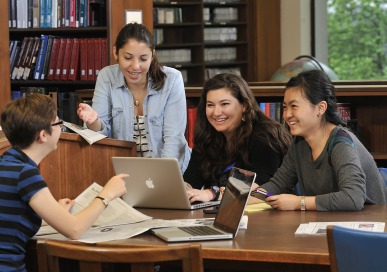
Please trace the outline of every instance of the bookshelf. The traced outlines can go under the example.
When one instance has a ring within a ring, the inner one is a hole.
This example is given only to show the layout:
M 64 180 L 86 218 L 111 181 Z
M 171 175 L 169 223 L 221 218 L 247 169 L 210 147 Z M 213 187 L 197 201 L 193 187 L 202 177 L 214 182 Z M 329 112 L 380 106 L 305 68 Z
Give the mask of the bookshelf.
M 0 70 L 3 77 L 0 83 L 1 90 L 0 95 L 0 107 L 3 107 L 7 102 L 11 100 L 11 89 L 18 88 L 26 86 L 31 87 L 55 87 L 62 90 L 71 91 L 79 89 L 85 89 L 94 88 L 95 80 L 89 81 L 70 81 L 26 80 L 11 80 L 10 77 L 4 75 L 10 75 L 9 44 L 9 40 L 20 40 L 27 36 L 39 36 L 42 34 L 75 38 L 86 38 L 91 37 L 96 38 L 98 37 L 107 39 L 106 53 L 107 55 L 107 64 L 114 64 L 114 58 L 112 52 L 114 42 L 119 30 L 124 26 L 124 15 L 125 9 L 137 9 L 152 10 L 152 3 L 148 1 L 114 0 L 106 0 L 105 8 L 106 16 L 106 22 L 103 26 L 83 27 L 73 28 L 75 27 L 51 28 L 27 28 L 23 29 L 9 28 L 8 21 L 8 6 L 11 0 L 0 1 L 0 31 L 3 33 L 9 33 L 9 35 L 4 35 L 0 41 L 0 55 L 2 58 L 2 63 Z M 152 15 L 144 14 L 143 19 L 144 24 L 152 24 Z
M 207 78 L 218 72 L 238 72 L 246 79 L 253 80 L 252 71 L 249 67 L 252 63 L 250 59 L 250 46 L 248 41 L 249 9 L 251 1 L 243 0 L 236 0 L 214 1 L 209 0 L 187 1 L 170 1 L 154 0 L 153 5 L 154 22 L 153 26 L 155 39 L 157 43 L 156 49 L 161 63 L 175 68 L 182 71 L 186 86 L 202 86 Z

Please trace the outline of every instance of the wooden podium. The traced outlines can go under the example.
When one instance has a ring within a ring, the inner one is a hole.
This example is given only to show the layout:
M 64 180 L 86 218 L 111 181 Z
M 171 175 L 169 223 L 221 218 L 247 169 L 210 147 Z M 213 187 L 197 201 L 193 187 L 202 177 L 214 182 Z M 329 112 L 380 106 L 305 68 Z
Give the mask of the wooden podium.
M 72 133 L 62 132 L 56 150 L 50 153 L 47 157 L 43 159 L 39 166 L 40 171 L 54 197 L 58 199 L 67 197 L 73 199 L 79 195 L 83 191 L 91 184 L 95 182 L 103 186 L 115 173 L 111 161 L 111 156 L 116 156 L 131 157 L 136 156 L 136 143 L 109 138 L 103 139 L 90 145 L 78 134 Z M 11 146 L 2 133 L 0 140 L 0 152 L 1 154 Z

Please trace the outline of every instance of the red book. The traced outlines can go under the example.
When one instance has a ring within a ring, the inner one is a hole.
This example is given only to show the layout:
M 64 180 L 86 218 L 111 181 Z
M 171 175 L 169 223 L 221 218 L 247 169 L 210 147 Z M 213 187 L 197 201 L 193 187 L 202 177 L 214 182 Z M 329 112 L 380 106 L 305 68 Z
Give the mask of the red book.
M 87 57 L 87 80 L 91 81 L 95 80 L 95 63 L 94 59 L 95 51 L 95 38 L 88 38 L 87 41 L 87 47 L 88 45 L 87 52 L 88 56 Z
M 69 19 L 70 17 L 69 26 L 72 27 L 76 27 L 76 0 L 70 0 L 70 4 L 69 11 L 70 15 Z
M 80 41 L 80 80 L 87 80 L 87 66 L 88 48 L 87 40 L 86 38 L 82 38 Z
M 60 41 L 58 56 L 58 57 L 55 70 L 54 80 L 60 80 L 61 78 L 61 69 L 62 69 L 65 52 L 65 50 L 67 42 L 67 38 L 61 38 Z
M 52 48 L 50 61 L 48 69 L 47 78 L 47 80 L 54 80 L 56 65 L 58 57 L 59 49 L 60 44 L 61 40 L 60 38 L 54 38 Z
M 193 148 L 194 142 L 194 130 L 196 122 L 196 120 L 197 108 L 188 108 L 187 111 L 187 141 L 190 148 Z
M 79 65 L 80 39 L 76 38 L 74 38 L 73 41 L 72 53 L 70 63 L 68 78 L 68 80 L 76 80 L 78 79 Z
M 95 43 L 95 50 L 94 57 L 95 55 L 94 61 L 95 61 L 94 65 L 95 71 L 95 78 L 97 77 L 99 72 L 101 68 L 101 62 L 102 46 L 101 42 L 102 42 L 100 38 L 96 38 L 94 39 Z
M 270 102 L 266 102 L 265 105 L 265 115 L 268 117 L 270 117 Z
M 100 38 L 101 40 L 101 69 L 108 65 L 108 60 L 108 56 L 107 58 L 109 52 L 107 50 L 107 39 L 105 38 Z
M 72 53 L 72 49 L 74 40 L 72 38 L 68 38 L 66 44 L 65 51 L 62 68 L 61 71 L 61 75 L 60 79 L 63 80 L 67 80 L 69 71 L 71 57 Z

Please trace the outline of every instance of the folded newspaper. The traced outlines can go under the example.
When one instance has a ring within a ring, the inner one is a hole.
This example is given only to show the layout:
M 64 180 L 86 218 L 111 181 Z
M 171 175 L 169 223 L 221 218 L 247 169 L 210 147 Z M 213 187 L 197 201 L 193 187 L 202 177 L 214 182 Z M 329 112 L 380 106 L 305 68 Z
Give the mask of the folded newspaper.
M 368 231 L 373 232 L 384 232 L 385 224 L 384 222 L 366 222 L 357 221 L 353 222 L 312 222 L 300 224 L 295 233 L 295 235 L 326 235 L 326 227 L 329 225 L 335 225 L 353 229 Z
M 107 136 L 84 127 L 71 123 L 64 121 L 63 120 L 63 125 L 69 129 L 75 132 L 85 139 L 90 145 L 102 139 L 107 137 Z

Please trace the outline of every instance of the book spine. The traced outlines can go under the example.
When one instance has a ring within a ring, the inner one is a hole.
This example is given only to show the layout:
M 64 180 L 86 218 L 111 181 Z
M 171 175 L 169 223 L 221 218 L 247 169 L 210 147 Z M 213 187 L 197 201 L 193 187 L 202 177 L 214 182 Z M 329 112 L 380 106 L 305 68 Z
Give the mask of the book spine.
M 87 80 L 87 65 L 88 59 L 87 61 L 88 55 L 88 47 L 87 38 L 82 38 L 80 41 L 80 80 L 84 81 Z
M 67 80 L 68 78 L 68 74 L 70 63 L 72 51 L 73 43 L 74 43 L 74 39 L 70 38 L 68 38 L 66 44 L 65 51 L 62 68 L 60 78 L 62 80 Z
M 56 65 L 55 73 L 54 78 L 54 80 L 60 80 L 62 65 L 63 65 L 63 61 L 65 52 L 66 42 L 67 44 L 67 38 L 61 38 L 59 48 L 58 57 Z
M 78 78 L 79 57 L 80 47 L 80 41 L 78 38 L 74 38 L 72 51 L 70 64 L 69 71 L 68 80 L 77 80 Z
M 46 23 L 47 17 L 46 19 L 47 13 L 47 0 L 40 0 L 40 28 L 46 28 Z
M 47 80 L 54 80 L 56 65 L 58 57 L 59 48 L 61 39 L 57 37 L 55 37 L 53 41 L 53 43 L 51 53 L 50 61 L 47 74 Z
M 19 67 L 23 57 L 24 53 L 26 49 L 26 45 L 28 37 L 24 37 L 22 42 L 21 44 L 21 48 L 16 61 L 15 64 L 14 68 L 12 72 L 11 77 L 12 80 L 16 79 L 18 72 Z
M 87 80 L 95 80 L 95 63 L 94 59 L 95 51 L 95 38 L 88 38 L 87 41 L 88 50 L 87 53 L 88 54 L 87 59 Z
M 33 28 L 39 28 L 40 26 L 40 0 L 33 0 Z
M 39 81 L 43 67 L 46 51 L 48 40 L 48 35 L 42 34 L 40 39 L 40 43 L 38 56 L 34 73 L 34 79 Z
M 98 75 L 101 68 L 101 64 L 102 50 L 102 46 L 101 42 L 102 42 L 100 38 L 95 38 L 94 41 L 94 46 L 95 50 L 94 55 L 95 56 L 94 61 L 94 66 L 95 74 L 94 72 L 95 77 L 95 79 Z
M 47 76 L 48 70 L 48 66 L 50 61 L 52 48 L 54 37 L 55 36 L 49 35 L 48 38 L 46 53 L 45 59 L 43 65 L 41 76 L 41 80 L 45 80 Z
M 22 78 L 26 64 L 29 60 L 29 56 L 31 55 L 32 51 L 32 43 L 33 39 L 32 37 L 28 37 L 27 40 L 24 53 L 22 57 L 22 59 L 18 68 L 18 72 L 16 76 L 17 81 L 18 80 L 22 79 Z
M 105 38 L 100 38 L 101 40 L 101 69 L 106 66 L 107 66 L 108 62 L 108 58 L 107 43 L 107 39 Z
M 23 75 L 23 80 L 25 80 L 29 79 L 31 74 L 31 70 L 33 70 L 35 66 L 37 54 L 38 52 L 40 41 L 38 37 L 32 37 L 33 41 L 32 44 L 33 44 L 31 53 L 29 61 L 30 62 L 26 64 Z

